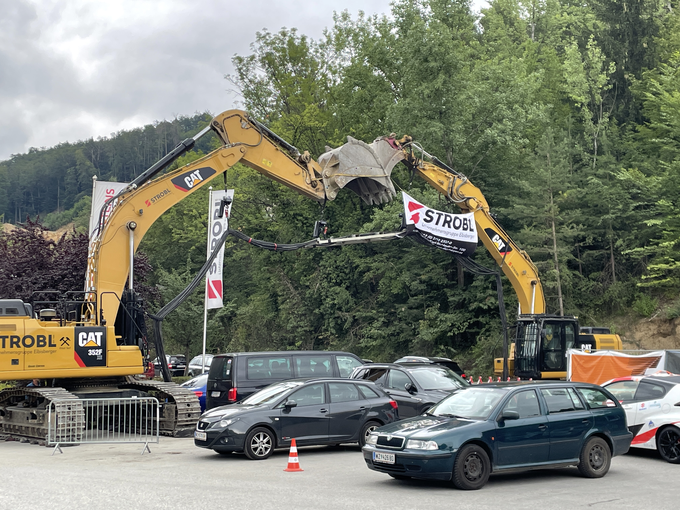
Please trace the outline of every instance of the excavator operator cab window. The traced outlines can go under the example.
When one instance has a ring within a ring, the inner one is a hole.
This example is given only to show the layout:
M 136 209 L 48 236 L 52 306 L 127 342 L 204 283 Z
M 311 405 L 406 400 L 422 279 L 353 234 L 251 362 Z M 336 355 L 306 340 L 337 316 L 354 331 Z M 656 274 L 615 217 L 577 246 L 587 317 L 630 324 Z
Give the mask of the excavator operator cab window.
M 567 322 L 545 322 L 543 327 L 542 342 L 542 350 L 543 356 L 541 369 L 545 371 L 562 371 L 566 370 L 566 353 L 568 349 L 573 348 L 575 341 L 575 328 L 573 323 Z

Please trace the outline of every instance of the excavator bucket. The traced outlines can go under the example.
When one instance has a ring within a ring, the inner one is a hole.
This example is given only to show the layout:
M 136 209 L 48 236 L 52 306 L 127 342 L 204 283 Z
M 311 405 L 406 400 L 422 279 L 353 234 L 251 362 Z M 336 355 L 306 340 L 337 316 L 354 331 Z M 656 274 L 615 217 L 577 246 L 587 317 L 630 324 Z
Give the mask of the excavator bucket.
M 318 158 L 318 162 L 322 170 L 322 176 L 327 198 L 333 200 L 341 188 L 348 188 L 358 195 L 369 205 L 385 203 L 390 201 L 397 196 L 391 179 L 392 168 L 406 156 L 401 149 L 395 148 L 385 139 L 379 139 L 370 144 L 361 141 L 348 136 L 347 143 L 338 148 L 327 151 Z

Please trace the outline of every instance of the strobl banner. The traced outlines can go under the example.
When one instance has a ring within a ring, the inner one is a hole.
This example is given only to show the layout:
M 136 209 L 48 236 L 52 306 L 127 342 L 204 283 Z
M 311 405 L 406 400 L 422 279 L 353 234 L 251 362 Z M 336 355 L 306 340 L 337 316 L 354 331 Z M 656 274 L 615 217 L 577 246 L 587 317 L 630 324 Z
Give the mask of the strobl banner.
M 210 199 L 209 222 L 207 250 L 207 257 L 209 257 L 223 234 L 228 228 L 228 219 L 230 214 L 234 193 L 234 189 L 228 190 L 220 190 L 210 191 Z M 217 255 L 212 264 L 206 277 L 206 309 L 223 308 L 223 282 L 222 277 L 223 269 L 224 245 L 222 245 Z M 224 197 L 227 197 L 227 205 L 224 209 L 224 213 L 222 218 L 220 218 L 220 211 Z
M 414 235 L 417 235 L 422 242 L 440 249 L 464 256 L 471 256 L 475 251 L 478 241 L 478 236 L 473 213 L 455 214 L 434 210 L 415 200 L 407 194 L 402 191 L 405 215 L 405 222 L 407 226 L 411 225 L 415 227 Z

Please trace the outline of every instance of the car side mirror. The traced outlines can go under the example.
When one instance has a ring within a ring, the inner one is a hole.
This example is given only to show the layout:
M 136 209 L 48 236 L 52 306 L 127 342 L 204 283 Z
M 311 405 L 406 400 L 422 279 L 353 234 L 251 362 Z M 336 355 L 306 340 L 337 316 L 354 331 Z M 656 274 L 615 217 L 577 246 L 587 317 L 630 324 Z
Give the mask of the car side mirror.
M 287 400 L 284 404 L 284 408 L 289 411 L 293 408 L 297 406 L 297 402 L 294 400 Z
M 520 416 L 519 417 L 519 412 L 507 409 L 502 412 L 502 413 L 500 417 L 501 420 L 518 420 Z
M 412 394 L 417 393 L 417 389 L 413 384 L 409 382 L 404 385 L 406 391 Z

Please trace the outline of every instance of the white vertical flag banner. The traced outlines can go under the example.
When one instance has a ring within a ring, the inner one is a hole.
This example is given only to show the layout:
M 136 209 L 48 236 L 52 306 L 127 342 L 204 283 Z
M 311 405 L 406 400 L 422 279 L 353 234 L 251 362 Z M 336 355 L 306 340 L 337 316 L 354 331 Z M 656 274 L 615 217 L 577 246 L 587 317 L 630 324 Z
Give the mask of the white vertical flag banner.
M 228 190 L 220 190 L 210 191 L 210 202 L 208 240 L 207 249 L 207 256 L 209 257 L 222 235 L 228 228 L 228 219 L 230 214 L 234 193 L 234 189 Z M 223 282 L 222 277 L 223 269 L 224 245 L 222 245 L 219 252 L 214 260 L 206 277 L 206 309 L 222 308 L 223 304 Z M 228 203 L 224 210 L 223 218 L 218 217 L 222 206 L 223 197 L 226 197 Z
M 97 231 L 99 225 L 100 213 L 102 208 L 107 200 L 111 198 L 128 186 L 128 183 L 100 181 L 95 180 L 93 184 L 93 190 L 91 212 L 89 224 L 89 237 L 91 241 L 93 236 L 99 233 Z M 110 215 L 117 202 L 117 200 L 108 205 L 104 214 L 104 221 L 106 221 Z

